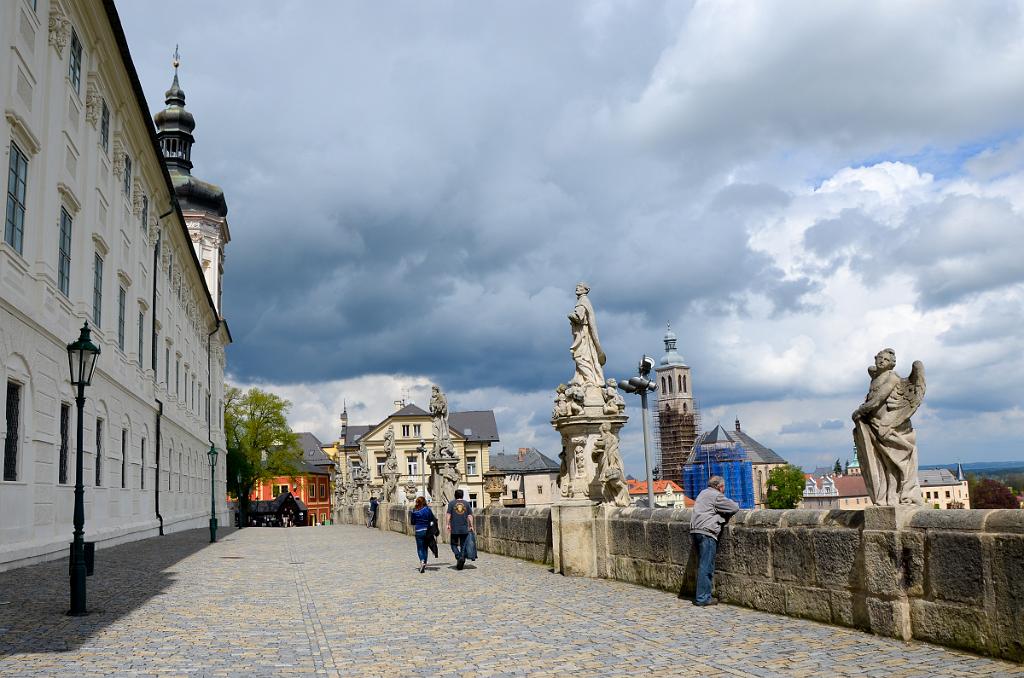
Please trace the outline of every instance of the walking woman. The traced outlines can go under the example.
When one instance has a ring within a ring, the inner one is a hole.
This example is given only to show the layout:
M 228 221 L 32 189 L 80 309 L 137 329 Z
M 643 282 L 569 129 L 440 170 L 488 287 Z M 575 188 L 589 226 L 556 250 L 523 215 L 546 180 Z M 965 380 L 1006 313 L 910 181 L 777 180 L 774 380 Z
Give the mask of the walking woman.
M 427 551 L 428 531 L 436 520 L 434 515 L 423 496 L 418 496 L 415 501 L 414 508 L 411 512 L 410 517 L 414 526 L 417 551 L 420 563 L 420 573 L 424 573 L 427 562 Z

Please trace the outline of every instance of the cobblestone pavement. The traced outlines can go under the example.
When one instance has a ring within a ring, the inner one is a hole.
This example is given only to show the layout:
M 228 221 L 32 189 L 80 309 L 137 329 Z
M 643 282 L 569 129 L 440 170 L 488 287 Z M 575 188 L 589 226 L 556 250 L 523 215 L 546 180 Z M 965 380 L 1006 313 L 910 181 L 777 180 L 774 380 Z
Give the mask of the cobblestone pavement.
M 671 676 L 1022 676 L 1024 667 L 914 642 L 904 643 L 855 631 L 728 606 L 696 608 L 670 594 L 613 581 L 563 578 L 542 565 L 486 554 L 460 573 L 445 545 L 425 574 L 418 573 L 413 539 L 351 526 L 249 530 L 227 532 L 216 545 L 208 545 L 208 531 L 196 530 L 97 551 L 96 575 L 88 579 L 90 616 L 67 618 L 68 584 L 66 560 L 0 573 L 0 676 L 58 675 L 265 676 L 275 675 L 358 676 L 496 676 L 500 675 Z

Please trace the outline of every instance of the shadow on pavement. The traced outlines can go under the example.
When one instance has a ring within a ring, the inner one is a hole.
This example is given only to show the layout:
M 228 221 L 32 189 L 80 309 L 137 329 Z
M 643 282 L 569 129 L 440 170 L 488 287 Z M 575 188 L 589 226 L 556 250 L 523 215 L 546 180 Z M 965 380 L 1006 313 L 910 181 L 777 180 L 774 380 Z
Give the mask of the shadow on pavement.
M 208 527 L 130 542 L 96 551 L 94 575 L 87 578 L 87 616 L 68 617 L 70 591 L 68 557 L 0 573 L 0 657 L 33 652 L 61 652 L 76 649 L 106 627 L 165 591 L 177 576 L 171 569 L 178 562 L 210 546 Z M 217 541 L 234 532 L 234 528 L 220 527 Z

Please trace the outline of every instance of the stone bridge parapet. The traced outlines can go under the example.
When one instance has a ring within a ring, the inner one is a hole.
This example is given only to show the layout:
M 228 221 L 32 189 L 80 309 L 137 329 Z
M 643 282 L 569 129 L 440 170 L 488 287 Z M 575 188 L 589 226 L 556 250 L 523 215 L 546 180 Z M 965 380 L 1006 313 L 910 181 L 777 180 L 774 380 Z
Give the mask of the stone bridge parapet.
M 720 538 L 715 577 L 716 595 L 724 602 L 769 612 L 855 628 L 906 640 L 912 638 L 1024 662 L 1024 510 L 913 510 L 873 507 L 862 511 L 792 510 L 741 511 L 726 525 Z M 613 579 L 671 591 L 685 598 L 693 594 L 697 558 L 689 534 L 690 509 L 620 508 L 579 504 L 529 509 L 489 508 L 476 517 L 479 550 L 551 564 L 556 572 Z M 377 521 L 380 528 L 411 534 L 406 507 L 381 505 L 388 520 Z M 340 516 L 341 522 L 364 522 L 366 509 L 355 506 Z

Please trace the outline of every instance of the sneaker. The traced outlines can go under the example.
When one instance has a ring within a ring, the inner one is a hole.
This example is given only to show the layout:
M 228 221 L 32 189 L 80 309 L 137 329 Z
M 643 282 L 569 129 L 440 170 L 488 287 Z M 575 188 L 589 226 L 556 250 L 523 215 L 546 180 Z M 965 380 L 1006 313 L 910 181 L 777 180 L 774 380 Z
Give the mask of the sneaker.
M 694 605 L 699 606 L 710 606 L 717 605 L 719 602 L 717 598 L 713 597 L 704 603 L 701 603 L 694 601 Z
M 461 558 L 457 560 L 457 570 L 463 570 L 464 568 L 465 563 L 465 559 Z
M 421 563 L 419 570 L 420 573 L 424 573 L 425 571 L 426 563 Z

